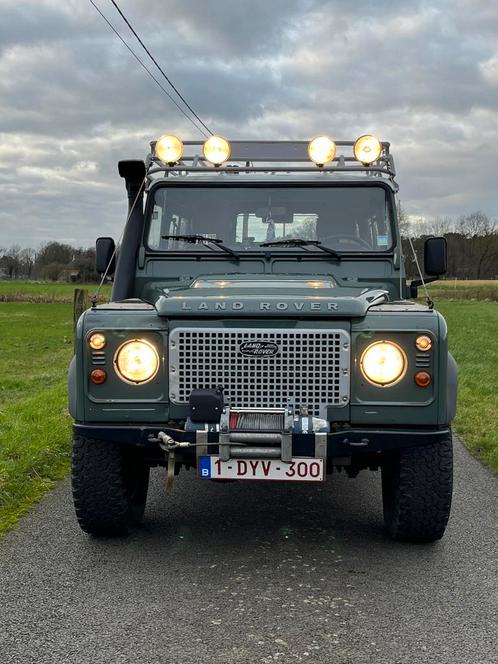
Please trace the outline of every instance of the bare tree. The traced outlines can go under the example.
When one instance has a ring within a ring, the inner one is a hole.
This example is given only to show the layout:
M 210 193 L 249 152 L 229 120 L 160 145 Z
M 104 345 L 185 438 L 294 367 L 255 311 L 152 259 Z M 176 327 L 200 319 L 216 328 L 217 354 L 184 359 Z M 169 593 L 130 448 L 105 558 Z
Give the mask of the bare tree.
M 23 276 L 29 279 L 33 276 L 32 275 L 35 263 L 36 253 L 34 249 L 26 248 L 21 251 L 19 256 L 20 264 L 20 270 Z
M 444 236 L 450 233 L 454 228 L 455 224 L 454 219 L 450 216 L 438 216 L 431 219 L 428 219 L 426 223 L 425 234 L 429 235 L 438 236 Z
M 4 253 L 3 258 L 3 262 L 4 266 L 7 271 L 7 274 L 10 279 L 18 277 L 20 272 L 20 267 L 21 263 L 20 259 L 21 249 L 20 245 L 14 244 L 8 249 Z
M 496 222 L 490 219 L 487 215 L 480 211 L 476 211 L 469 214 L 461 216 L 458 221 L 458 229 L 466 238 L 481 237 L 486 237 L 492 235 L 496 229 Z
M 410 234 L 411 226 L 410 219 L 408 215 L 400 203 L 398 207 L 398 221 L 399 225 L 400 233 L 402 237 L 408 237 Z
M 458 229 L 463 237 L 466 238 L 464 260 L 469 276 L 478 279 L 482 278 L 483 270 L 487 262 L 493 257 L 498 254 L 498 235 L 496 231 L 496 222 L 480 211 L 476 211 L 466 215 L 462 215 L 458 221 Z

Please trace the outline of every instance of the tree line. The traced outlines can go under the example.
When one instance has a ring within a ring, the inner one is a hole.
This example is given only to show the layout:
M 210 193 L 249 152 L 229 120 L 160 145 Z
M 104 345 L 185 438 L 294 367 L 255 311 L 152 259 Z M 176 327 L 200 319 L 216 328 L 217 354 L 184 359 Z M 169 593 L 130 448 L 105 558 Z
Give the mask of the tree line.
M 98 276 L 95 271 L 95 248 L 77 248 L 70 245 L 53 241 L 44 244 L 37 250 L 30 248 L 21 248 L 20 245 L 15 244 L 8 248 L 0 248 L 0 278 L 76 282 L 89 282 L 98 280 Z
M 479 211 L 457 217 L 438 217 L 429 220 L 423 219 L 417 220 L 410 217 L 402 210 L 400 214 L 400 224 L 407 276 L 415 279 L 418 275 L 412 249 L 416 252 L 420 264 L 423 265 L 423 245 L 426 238 L 432 236 L 444 236 L 448 244 L 448 269 L 447 278 L 468 279 L 498 279 L 498 227 L 496 221 Z M 98 281 L 98 276 L 95 272 L 95 248 L 76 248 L 70 245 L 53 241 L 46 244 L 36 250 L 13 245 L 9 248 L 0 248 L 0 278 L 17 279 L 35 279 L 53 281 L 63 281 L 86 282 Z
M 417 270 L 411 246 L 412 244 L 421 265 L 423 265 L 423 245 L 426 238 L 433 236 L 443 236 L 447 239 L 448 251 L 448 270 L 446 278 L 467 279 L 498 279 L 498 227 L 496 221 L 479 211 L 457 217 L 439 217 L 429 220 L 412 220 L 402 211 L 400 217 L 401 230 L 406 269 L 408 276 L 417 277 Z

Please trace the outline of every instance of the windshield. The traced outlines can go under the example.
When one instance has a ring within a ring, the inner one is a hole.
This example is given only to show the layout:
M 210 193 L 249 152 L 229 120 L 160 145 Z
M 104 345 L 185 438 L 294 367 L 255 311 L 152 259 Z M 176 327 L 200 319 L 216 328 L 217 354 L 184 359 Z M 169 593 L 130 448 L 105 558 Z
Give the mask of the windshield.
M 259 247 L 262 243 L 295 238 L 316 241 L 339 252 L 377 252 L 391 249 L 392 241 L 389 207 L 385 189 L 379 186 L 331 187 L 288 186 L 284 187 L 222 187 L 174 186 L 155 189 L 152 213 L 148 228 L 147 243 L 151 249 L 160 250 L 212 252 L 208 244 L 193 244 L 185 239 L 177 239 L 173 236 L 199 235 L 208 238 L 222 240 L 225 245 L 241 253 L 249 251 L 262 251 L 283 252 L 296 251 L 296 247 L 274 246 L 269 248 Z M 308 246 L 309 251 L 318 251 L 312 246 Z

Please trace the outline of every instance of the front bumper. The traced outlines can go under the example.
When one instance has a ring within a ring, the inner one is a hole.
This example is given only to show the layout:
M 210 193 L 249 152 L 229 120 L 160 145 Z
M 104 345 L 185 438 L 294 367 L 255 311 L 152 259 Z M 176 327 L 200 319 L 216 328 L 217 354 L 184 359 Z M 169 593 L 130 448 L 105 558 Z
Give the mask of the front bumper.
M 334 431 L 326 434 L 327 459 L 350 457 L 352 455 L 375 453 L 440 442 L 450 435 L 450 427 L 410 429 L 378 428 L 353 428 Z M 91 438 L 129 445 L 138 446 L 152 450 L 159 449 L 159 443 L 149 440 L 156 437 L 161 430 L 176 441 L 181 442 L 187 441 L 195 444 L 197 439 L 195 431 L 187 431 L 166 426 L 157 426 L 137 425 L 123 426 L 75 423 L 73 426 L 74 434 Z M 292 438 L 292 455 L 296 457 L 303 456 L 315 456 L 315 433 L 293 433 Z M 207 437 L 207 454 L 219 454 L 219 432 L 208 432 Z M 186 457 L 190 456 L 195 460 L 195 447 L 182 449 L 182 455 Z

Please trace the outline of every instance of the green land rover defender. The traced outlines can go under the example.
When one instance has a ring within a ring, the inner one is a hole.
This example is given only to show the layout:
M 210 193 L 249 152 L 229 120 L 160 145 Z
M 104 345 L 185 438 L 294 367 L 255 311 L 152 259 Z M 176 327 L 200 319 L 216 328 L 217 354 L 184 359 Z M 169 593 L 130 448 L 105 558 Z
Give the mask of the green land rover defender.
M 381 470 L 385 527 L 393 539 L 427 543 L 442 537 L 449 517 L 452 491 L 452 440 L 450 426 L 456 409 L 457 368 L 447 348 L 447 325 L 428 297 L 426 305 L 416 301 L 418 288 L 446 271 L 446 241 L 435 237 L 425 240 L 423 276 L 407 284 L 400 235 L 394 161 L 388 144 L 366 134 L 355 141 L 336 141 L 322 135 L 309 142 L 233 141 L 213 135 L 204 143 L 164 136 L 152 143 L 147 161 L 120 161 L 119 172 L 126 184 L 130 209 L 118 251 L 112 238 L 97 239 L 97 272 L 114 283 L 109 304 L 94 304 L 78 319 L 74 357 L 69 370 L 69 409 L 74 421 L 72 481 L 76 513 L 81 529 L 96 536 L 127 534 L 143 517 L 151 467 L 164 467 L 168 486 L 183 468 L 197 474 L 199 481 L 241 480 L 322 482 L 339 469 L 354 477 L 363 469 Z

